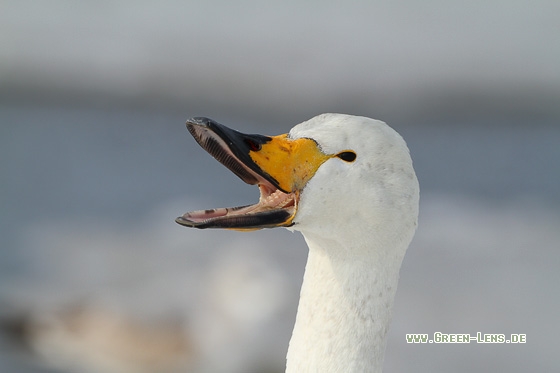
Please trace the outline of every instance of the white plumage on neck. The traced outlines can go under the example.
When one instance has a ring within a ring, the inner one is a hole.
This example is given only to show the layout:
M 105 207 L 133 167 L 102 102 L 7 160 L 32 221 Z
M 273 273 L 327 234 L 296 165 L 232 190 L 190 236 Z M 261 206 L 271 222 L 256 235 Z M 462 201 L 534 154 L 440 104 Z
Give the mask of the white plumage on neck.
M 296 321 L 287 356 L 287 373 L 320 372 L 381 372 L 387 333 L 402 260 L 417 226 L 419 190 L 411 159 L 404 140 L 393 130 L 382 122 L 367 118 L 335 114 L 323 114 L 293 128 L 290 132 L 290 138 L 306 137 L 315 140 L 326 154 L 335 154 L 347 150 L 353 150 L 357 156 L 355 162 L 346 162 L 335 157 L 324 162 L 303 190 L 292 230 L 301 230 L 309 247 L 309 255 L 304 277 Z

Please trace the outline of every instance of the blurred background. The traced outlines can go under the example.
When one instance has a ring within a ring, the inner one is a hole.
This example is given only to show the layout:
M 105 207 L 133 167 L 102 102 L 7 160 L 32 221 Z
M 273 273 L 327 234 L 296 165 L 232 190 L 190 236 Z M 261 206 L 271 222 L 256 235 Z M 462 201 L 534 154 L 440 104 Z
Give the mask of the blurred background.
M 553 0 L 509 1 L 306 1 L 259 2 L 241 1 L 49 1 L 3 0 L 0 11 L 0 371 L 21 373 L 203 372 L 282 373 L 307 253 L 302 236 L 280 229 L 248 233 L 188 230 L 175 224 L 173 219 L 189 210 L 254 203 L 258 190 L 243 183 L 199 148 L 183 126 L 186 118 L 204 115 L 245 133 L 282 134 L 298 123 L 325 111 L 369 116 L 386 121 L 403 135 L 411 150 L 422 189 L 420 227 L 403 264 L 385 362 L 385 372 L 553 371 L 559 368 L 560 253 L 560 2 Z M 526 333 L 527 344 L 406 344 L 405 333 Z

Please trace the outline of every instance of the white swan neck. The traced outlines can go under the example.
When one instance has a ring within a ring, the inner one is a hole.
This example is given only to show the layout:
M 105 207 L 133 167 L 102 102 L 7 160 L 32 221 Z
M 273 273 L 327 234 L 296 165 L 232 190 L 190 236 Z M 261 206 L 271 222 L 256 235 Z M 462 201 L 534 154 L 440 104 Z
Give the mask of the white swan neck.
M 391 312 L 398 280 L 398 274 L 402 257 L 389 262 L 378 258 L 354 258 L 342 257 L 328 254 L 345 248 L 337 248 L 334 242 L 322 242 L 323 248 L 306 236 L 309 252 L 300 298 L 296 322 L 288 351 L 286 373 L 323 372 L 381 372 L 383 363 L 387 332 L 391 317 Z M 382 269 L 375 263 L 384 263 Z

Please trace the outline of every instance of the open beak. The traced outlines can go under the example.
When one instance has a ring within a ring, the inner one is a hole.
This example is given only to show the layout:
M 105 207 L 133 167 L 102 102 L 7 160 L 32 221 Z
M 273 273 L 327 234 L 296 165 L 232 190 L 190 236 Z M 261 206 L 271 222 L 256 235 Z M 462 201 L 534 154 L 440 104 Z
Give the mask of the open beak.
M 208 118 L 197 117 L 188 120 L 186 124 L 189 131 L 201 147 L 238 176 L 246 183 L 259 186 L 260 194 L 259 202 L 253 205 L 229 208 L 219 208 L 189 212 L 176 219 L 177 223 L 188 227 L 203 228 L 221 228 L 241 230 L 292 226 L 297 210 L 300 192 L 322 163 L 332 156 L 323 153 L 315 141 L 307 138 L 291 139 L 286 134 L 272 137 L 259 135 L 244 134 L 228 128 Z

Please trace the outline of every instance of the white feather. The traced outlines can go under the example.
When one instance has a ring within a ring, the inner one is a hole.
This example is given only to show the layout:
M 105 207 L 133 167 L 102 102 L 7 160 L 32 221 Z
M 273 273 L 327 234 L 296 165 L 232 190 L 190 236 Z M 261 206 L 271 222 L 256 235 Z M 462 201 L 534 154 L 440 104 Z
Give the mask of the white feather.
M 290 132 L 290 138 L 310 138 L 316 141 L 325 153 L 332 154 L 351 150 L 357 154 L 355 161 L 350 162 L 334 157 L 323 163 L 303 190 L 292 230 L 301 231 L 310 249 L 304 277 L 296 321 L 287 356 L 287 373 L 320 372 L 381 372 L 387 333 L 402 260 L 417 227 L 419 188 L 407 146 L 399 134 L 382 122 L 368 118 L 337 114 L 323 114 L 296 126 Z

